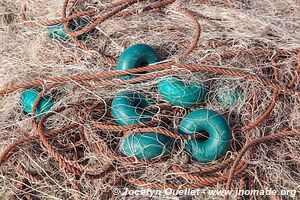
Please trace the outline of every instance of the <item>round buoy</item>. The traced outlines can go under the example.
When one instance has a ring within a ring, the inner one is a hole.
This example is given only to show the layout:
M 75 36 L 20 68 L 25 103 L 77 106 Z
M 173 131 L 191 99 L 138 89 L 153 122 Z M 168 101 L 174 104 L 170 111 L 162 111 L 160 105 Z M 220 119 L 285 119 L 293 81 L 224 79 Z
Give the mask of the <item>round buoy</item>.
M 117 66 L 117 70 L 126 70 L 136 68 L 150 64 L 152 64 L 160 61 L 160 57 L 156 51 L 155 49 L 148 45 L 144 44 L 136 44 L 127 48 L 120 56 L 118 60 Z M 132 74 L 120 77 L 122 79 L 129 79 L 134 77 Z
M 154 111 L 146 111 L 145 109 L 146 107 L 151 105 L 152 104 L 143 94 L 131 92 L 118 92 L 120 93 L 116 94 L 112 102 L 112 115 L 116 122 L 121 125 L 131 125 L 143 123 L 151 120 L 153 116 L 154 116 L 156 112 Z
M 35 101 L 37 99 L 38 93 L 36 90 L 32 89 L 24 90 L 21 96 L 21 104 L 23 109 L 26 114 L 28 114 L 32 115 L 32 108 Z M 52 98 L 48 96 L 43 96 L 45 97 L 42 97 L 37 106 L 35 116 L 38 117 L 50 111 L 54 104 L 54 102 Z
M 195 105 L 204 101 L 207 94 L 207 91 L 204 85 L 200 83 L 188 83 L 188 84 L 181 81 L 181 80 L 174 76 L 167 76 L 162 79 L 159 83 L 157 87 L 160 94 L 165 100 L 174 105 L 179 106 L 186 107 L 190 107 L 195 106 Z
M 135 157 L 139 159 L 150 159 L 165 155 L 170 152 L 170 149 L 172 145 L 172 139 L 164 135 L 157 133 L 135 133 L 133 134 L 125 135 L 120 142 L 119 148 L 122 154 L 128 157 Z M 114 98 L 112 102 L 112 115 L 115 121 L 122 126 L 127 125 L 131 125 L 144 123 L 151 120 L 154 115 L 155 115 L 156 111 L 147 111 L 144 109 L 152 104 L 145 96 L 139 93 L 127 92 L 119 92 Z
M 124 136 L 120 141 L 120 145 L 119 146 L 121 153 L 127 156 L 128 157 L 135 157 L 139 159 L 151 159 L 166 155 L 170 153 L 172 149 L 173 145 L 173 140 L 170 138 L 164 135 L 157 133 L 134 133 L 136 134 L 132 134 Z
M 185 150 L 195 159 L 200 162 L 208 162 L 213 161 L 220 157 L 226 153 L 230 147 L 230 141 L 232 137 L 230 128 L 227 122 L 223 116 L 216 112 L 212 110 L 203 109 L 199 109 L 192 112 L 185 117 L 181 122 L 179 128 L 179 134 L 184 135 L 193 135 L 199 132 L 204 131 L 208 133 L 209 137 L 205 140 L 198 139 L 190 140 L 185 140 Z
M 53 39 L 63 40 L 66 41 L 70 40 L 69 36 L 66 31 L 63 23 L 58 23 L 58 24 L 47 26 L 48 36 Z M 69 23 L 70 30 L 73 31 L 71 32 L 77 31 L 82 29 L 90 23 L 86 20 L 82 18 L 77 18 L 73 20 Z M 85 38 L 87 35 L 87 33 L 77 36 L 77 39 L 81 40 Z

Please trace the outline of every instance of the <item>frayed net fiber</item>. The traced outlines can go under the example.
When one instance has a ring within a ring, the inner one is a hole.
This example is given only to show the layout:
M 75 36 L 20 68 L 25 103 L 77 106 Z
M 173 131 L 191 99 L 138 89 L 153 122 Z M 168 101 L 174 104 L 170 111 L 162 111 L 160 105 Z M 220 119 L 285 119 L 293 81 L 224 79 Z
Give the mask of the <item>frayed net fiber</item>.
M 299 105 L 300 43 L 300 5 L 298 0 L 245 0 L 241 1 L 193 0 L 125 0 L 115 1 L 82 0 L 62 1 L 58 0 L 22 1 L 5 0 L 0 2 L 0 102 L 0 130 L 0 196 L 4 199 L 197 199 L 300 199 L 299 192 L 300 140 Z M 210 133 L 200 132 L 195 135 L 179 135 L 178 126 L 187 115 L 199 109 L 214 110 L 222 116 L 229 125 L 232 136 L 229 142 L 229 149 L 221 156 L 211 162 L 199 162 L 184 148 L 188 140 L 206 140 Z M 205 86 L 207 90 L 204 102 L 189 107 L 174 105 L 164 99 L 157 86 L 167 77 L 175 77 L 184 83 Z M 149 121 L 132 125 L 119 125 L 112 114 L 114 97 L 121 92 L 126 92 L 136 95 L 141 94 L 152 103 L 143 108 L 131 107 L 138 114 L 155 111 Z M 126 190 L 167 189 L 189 189 L 276 190 L 278 194 L 266 195 L 217 196 L 204 192 L 197 195 L 181 195 L 174 193 L 170 195 L 138 196 L 120 194 Z M 173 138 L 174 144 L 157 143 L 169 152 L 152 159 L 143 159 L 144 153 L 139 158 L 127 156 L 120 149 L 127 135 L 132 135 L 133 141 L 140 136 L 162 142 L 161 137 Z M 116 71 L 118 59 L 124 50 L 133 44 L 147 44 L 156 50 L 162 61 L 125 71 Z M 20 103 L 22 92 L 27 89 L 35 89 L 37 95 L 33 110 L 39 110 L 38 103 L 43 97 L 50 97 L 54 102 L 51 112 L 39 117 L 25 113 Z M 55 39 L 48 30 L 57 25 L 66 32 L 63 39 Z M 71 25 L 84 22 L 83 27 L 74 31 Z M 134 73 L 134 78 L 127 79 L 117 78 Z M 291 191 L 285 195 L 279 191 Z

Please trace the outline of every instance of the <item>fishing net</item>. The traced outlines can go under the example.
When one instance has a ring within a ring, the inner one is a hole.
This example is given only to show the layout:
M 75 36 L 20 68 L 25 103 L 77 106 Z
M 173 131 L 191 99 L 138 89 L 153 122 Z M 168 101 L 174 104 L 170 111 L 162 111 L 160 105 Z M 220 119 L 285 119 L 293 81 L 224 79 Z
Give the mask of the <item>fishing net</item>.
M 1 125 L 0 144 L 0 194 L 3 199 L 147 199 L 225 199 L 225 195 L 210 195 L 206 191 L 195 195 L 138 195 L 123 195 L 126 189 L 133 190 L 150 189 L 154 190 L 173 189 L 207 189 L 258 190 L 299 191 L 299 127 L 299 81 L 298 76 L 300 72 L 299 1 L 293 0 L 231 1 L 189 0 L 136 1 L 132 0 L 110 1 L 83 0 L 63 1 L 56 0 L 24 1 L 3 0 L 0 4 L 0 50 Z M 184 117 L 197 109 L 211 109 L 221 114 L 232 128 L 232 138 L 229 151 L 220 158 L 208 163 L 197 162 L 184 149 L 184 142 L 199 137 L 205 141 L 205 132 L 190 137 L 178 134 L 178 126 Z M 165 76 L 175 76 L 187 84 L 194 83 L 204 85 L 209 89 L 204 103 L 188 108 L 172 105 L 164 100 L 156 87 Z M 151 104 L 143 106 L 140 98 L 133 108 L 136 114 L 141 115 L 151 111 L 151 119 L 132 125 L 120 126 L 112 116 L 112 101 L 120 91 L 143 95 Z M 156 49 L 161 58 L 161 62 L 126 71 L 115 71 L 118 58 L 127 47 L 139 43 L 144 43 Z M 134 136 L 127 143 L 139 144 L 141 136 L 158 141 L 157 147 L 162 147 L 166 153 L 149 160 L 126 156 L 119 151 L 123 140 L 130 135 Z M 43 96 L 49 96 L 55 101 L 51 111 L 37 118 L 24 112 L 20 102 L 22 91 L 29 88 L 39 92 L 33 111 Z M 287 195 L 247 195 L 231 198 L 270 199 L 299 199 L 299 193 Z M 67 32 L 64 39 L 54 39 L 49 27 L 58 25 Z M 70 24 L 78 23 L 78 17 L 89 25 L 73 31 Z M 129 74 L 136 74 L 134 78 L 125 80 L 117 78 Z M 177 142 L 170 144 L 164 142 L 165 136 Z

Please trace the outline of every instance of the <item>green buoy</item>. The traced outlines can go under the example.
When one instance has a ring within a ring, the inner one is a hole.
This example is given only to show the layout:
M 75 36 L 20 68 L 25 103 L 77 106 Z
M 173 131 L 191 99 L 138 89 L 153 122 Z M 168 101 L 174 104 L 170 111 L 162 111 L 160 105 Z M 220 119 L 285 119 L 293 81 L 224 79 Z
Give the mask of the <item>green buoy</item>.
M 185 107 L 190 107 L 195 106 L 195 105 L 204 101 L 207 94 L 207 90 L 203 84 L 199 83 L 190 83 L 188 84 L 183 82 L 178 78 L 174 76 L 165 76 L 159 83 L 157 87 L 160 94 L 163 98 L 164 99 L 173 105 Z
M 150 64 L 152 64 L 160 61 L 160 57 L 156 51 L 155 49 L 148 45 L 144 44 L 136 44 L 129 47 L 123 51 L 118 60 L 117 66 L 116 70 L 126 70 L 136 68 Z M 123 79 L 129 79 L 134 77 L 134 75 L 129 74 L 131 75 L 126 75 L 119 78 Z
M 24 90 L 21 96 L 21 105 L 25 113 L 28 114 L 32 115 L 32 108 L 35 101 L 37 99 L 38 93 L 36 90 L 32 89 Z M 52 98 L 48 96 L 43 96 L 45 97 L 42 97 L 37 106 L 35 116 L 39 118 L 44 114 L 50 111 L 54 104 L 54 102 Z
M 122 154 L 128 157 L 135 157 L 139 159 L 150 159 L 165 155 L 169 153 L 172 146 L 172 139 L 164 135 L 157 133 L 137 133 L 133 134 L 130 134 L 123 137 L 120 142 L 119 148 Z M 122 126 L 127 125 L 131 125 L 144 123 L 151 120 L 154 115 L 155 115 L 156 111 L 145 111 L 146 107 L 152 104 L 145 96 L 139 93 L 127 92 L 119 92 L 114 98 L 112 102 L 112 115 L 115 121 Z
M 200 162 L 208 162 L 213 161 L 217 159 L 223 155 L 229 150 L 230 146 L 230 142 L 232 137 L 230 128 L 227 122 L 223 116 L 216 112 L 212 110 L 202 109 L 198 109 L 200 110 L 193 111 L 182 120 L 179 127 L 179 134 L 184 135 L 193 135 L 202 131 L 206 131 L 209 135 L 208 139 L 204 140 L 199 139 L 189 140 L 185 140 L 185 150 L 195 159 Z
M 151 105 L 152 103 L 143 95 L 139 93 L 129 92 L 119 92 L 114 98 L 112 102 L 112 115 L 116 122 L 122 126 L 126 125 L 130 125 L 143 123 L 151 120 L 153 116 L 154 116 L 156 112 L 154 111 L 145 111 L 146 107 Z
M 120 141 L 120 145 L 119 146 L 121 153 L 128 157 L 135 157 L 139 159 L 150 159 L 157 158 L 157 157 L 165 155 L 171 152 L 173 145 L 173 140 L 170 138 L 164 135 L 157 133 L 144 133 L 142 134 L 138 133 L 134 133 L 136 134 L 132 134 L 124 136 Z
M 69 41 L 70 39 L 66 31 L 63 23 L 58 23 L 58 24 L 47 26 L 48 34 L 49 37 L 53 39 L 63 40 L 65 41 Z M 82 29 L 90 23 L 86 20 L 82 18 L 77 18 L 73 20 L 71 20 L 71 22 L 69 24 L 70 29 L 72 32 L 77 31 Z M 87 33 L 84 34 L 79 36 L 78 35 L 77 39 L 81 40 L 85 38 L 87 35 Z

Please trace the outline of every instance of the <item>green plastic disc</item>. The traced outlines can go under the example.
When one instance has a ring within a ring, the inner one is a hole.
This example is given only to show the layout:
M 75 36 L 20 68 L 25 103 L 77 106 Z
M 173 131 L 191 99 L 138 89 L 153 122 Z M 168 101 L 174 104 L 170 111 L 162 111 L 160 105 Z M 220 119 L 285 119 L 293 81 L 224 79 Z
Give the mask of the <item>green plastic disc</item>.
M 37 99 L 38 93 L 36 90 L 32 89 L 24 90 L 21 96 L 21 105 L 25 113 L 28 114 L 32 115 L 32 108 L 35 101 Z M 54 104 L 54 102 L 52 98 L 48 96 L 44 96 L 39 102 L 37 106 L 35 116 L 39 118 L 44 114 L 50 111 Z
M 151 159 L 166 155 L 167 154 L 171 152 L 173 144 L 173 140 L 170 138 L 164 135 L 156 133 L 146 133 L 142 134 L 138 133 L 134 133 L 136 134 L 127 135 L 122 138 L 120 142 L 120 147 L 119 147 L 122 154 L 128 157 L 135 157 L 139 159 Z
M 136 44 L 127 48 L 120 56 L 118 60 L 117 66 L 117 70 L 126 70 L 136 68 L 150 64 L 152 64 L 160 61 L 160 57 L 157 53 L 155 49 L 148 45 L 144 44 Z M 120 77 L 122 79 L 129 79 L 134 77 L 132 74 Z
M 173 140 L 167 136 L 156 133 L 147 133 L 143 134 L 138 133 L 134 134 L 130 134 L 125 136 L 121 139 L 119 147 L 122 154 L 128 157 L 135 157 L 141 159 L 150 159 L 162 156 L 168 153 L 171 146 Z M 115 121 L 122 126 L 127 125 L 132 125 L 137 124 L 144 123 L 151 120 L 154 115 L 155 115 L 156 111 L 145 111 L 146 107 L 152 104 L 145 96 L 139 93 L 127 92 L 119 92 L 114 98 L 112 102 L 112 115 Z
M 199 139 L 191 140 L 185 140 L 185 150 L 195 159 L 200 162 L 208 162 L 213 161 L 217 159 L 223 155 L 229 150 L 230 146 L 230 142 L 232 137 L 230 128 L 227 122 L 223 116 L 216 112 L 212 110 L 202 109 L 198 109 L 200 110 L 193 111 L 182 120 L 179 127 L 179 134 L 184 135 L 193 135 L 202 131 L 206 131 L 209 135 L 208 139 L 204 140 Z
M 70 39 L 66 31 L 63 23 L 58 23 L 58 24 L 47 26 L 48 34 L 49 37 L 53 39 L 63 40 L 65 41 L 69 41 Z M 82 18 L 78 18 L 74 20 L 72 20 L 69 24 L 69 26 L 72 32 L 77 31 L 82 29 L 90 23 L 86 20 Z M 78 35 L 77 39 L 81 40 L 85 38 L 87 35 L 87 33 L 84 34 L 79 36 Z
M 156 112 L 154 111 L 145 111 L 146 107 L 151 105 L 152 103 L 143 95 L 139 93 L 129 92 L 119 92 L 114 98 L 112 102 L 112 115 L 116 122 L 121 125 L 130 125 L 143 123 L 151 120 L 153 116 L 154 116 Z
M 188 84 L 181 81 L 178 77 L 172 76 L 165 76 L 159 83 L 157 87 L 160 94 L 165 100 L 174 105 L 179 106 L 186 107 L 190 107 L 195 106 L 195 105 L 204 101 L 207 94 L 207 90 L 205 86 L 203 84 L 199 83 L 190 83 Z

